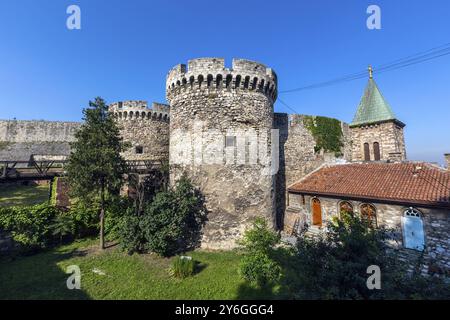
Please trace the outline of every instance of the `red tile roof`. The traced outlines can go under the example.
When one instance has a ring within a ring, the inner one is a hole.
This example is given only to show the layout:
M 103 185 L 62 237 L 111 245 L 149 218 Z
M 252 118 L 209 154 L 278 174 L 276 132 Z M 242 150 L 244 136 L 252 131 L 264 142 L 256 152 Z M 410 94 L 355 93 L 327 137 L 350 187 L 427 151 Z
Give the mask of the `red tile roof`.
M 366 199 L 408 204 L 418 204 L 443 207 L 450 207 L 450 172 L 429 163 L 419 163 L 407 162 L 405 163 L 356 163 L 325 166 L 310 174 L 291 186 L 287 189 L 291 192 L 360 199 Z

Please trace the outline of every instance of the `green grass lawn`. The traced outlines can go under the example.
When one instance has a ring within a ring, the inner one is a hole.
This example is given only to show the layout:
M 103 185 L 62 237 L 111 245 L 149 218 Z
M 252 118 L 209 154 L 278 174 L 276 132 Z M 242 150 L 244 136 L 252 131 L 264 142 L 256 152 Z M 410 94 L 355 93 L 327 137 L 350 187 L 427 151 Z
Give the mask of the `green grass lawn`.
M 25 206 L 39 204 L 44 202 L 48 200 L 48 195 L 49 187 L 46 185 L 0 185 L 0 207 L 17 206 Z
M 172 259 L 161 258 L 151 254 L 139 255 L 128 255 L 117 248 L 111 248 L 101 252 L 97 247 L 97 242 L 92 240 L 85 240 L 31 256 L 18 258 L 13 261 L 0 261 L 0 299 L 270 299 L 277 296 L 277 288 L 258 289 L 247 285 L 238 275 L 238 267 L 240 260 L 240 255 L 233 251 L 221 252 L 194 251 L 189 253 L 194 259 L 200 263 L 197 273 L 193 276 L 182 280 L 171 277 L 168 271 Z M 70 290 L 65 286 L 68 275 L 64 272 L 69 265 L 79 265 L 81 272 L 81 290 Z M 105 276 L 92 271 L 97 269 L 103 271 Z

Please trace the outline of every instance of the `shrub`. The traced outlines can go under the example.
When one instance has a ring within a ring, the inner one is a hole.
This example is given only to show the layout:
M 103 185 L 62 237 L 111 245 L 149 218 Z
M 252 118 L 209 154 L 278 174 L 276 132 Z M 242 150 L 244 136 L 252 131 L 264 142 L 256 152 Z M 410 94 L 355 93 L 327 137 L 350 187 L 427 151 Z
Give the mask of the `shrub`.
M 68 214 L 73 220 L 75 225 L 75 229 L 74 233 L 77 238 L 80 238 L 93 235 L 98 233 L 99 213 L 99 209 L 97 205 L 93 204 L 87 204 L 81 201 L 78 201 L 70 207 Z
M 170 271 L 171 275 L 178 278 L 185 278 L 193 275 L 195 270 L 195 262 L 191 257 L 183 256 L 178 256 L 173 260 L 172 265 Z
M 121 248 L 129 254 L 136 252 L 141 253 L 145 252 L 146 248 L 145 244 L 146 242 L 141 226 L 141 217 L 135 214 L 134 208 L 130 208 L 127 212 L 123 219 L 121 224 L 118 230 L 118 236 L 120 243 Z
M 275 259 L 274 259 L 275 247 L 280 241 L 280 237 L 274 231 L 270 230 L 265 220 L 261 218 L 257 218 L 254 222 L 252 228 L 246 231 L 243 238 L 239 243 L 241 245 L 244 255 L 239 268 L 241 276 L 246 280 L 261 287 L 271 283 L 277 282 L 281 277 L 281 267 Z
M 121 236 L 121 230 L 126 218 L 132 213 L 131 209 L 135 209 L 132 205 L 132 200 L 128 198 L 119 197 L 114 199 L 108 204 L 107 213 L 105 219 L 105 236 L 107 240 L 111 241 L 115 240 L 119 240 Z
M 51 226 L 55 217 L 61 213 L 59 209 L 46 203 L 29 207 L 20 207 L 0 208 L 0 228 L 11 233 L 13 240 L 19 244 L 21 252 L 30 252 L 40 248 L 45 248 L 49 246 L 54 239 Z
M 392 231 L 382 228 L 371 228 L 365 221 L 355 214 L 342 212 L 340 217 L 328 224 L 328 232 L 320 237 L 316 238 L 300 237 L 298 241 L 296 266 L 298 277 L 298 282 L 289 284 L 299 299 L 398 299 L 450 297 L 449 286 L 443 283 L 442 279 L 434 277 L 425 277 L 419 274 L 409 274 L 395 251 L 387 248 L 387 241 Z M 368 290 L 366 283 L 368 277 L 367 268 L 371 265 L 376 265 L 380 267 L 382 278 L 382 290 Z
M 75 235 L 75 222 L 71 216 L 66 214 L 56 215 L 50 227 L 53 236 L 59 238 L 61 244 L 63 241 L 64 237 L 71 236 Z
M 271 282 L 275 282 L 279 280 L 281 276 L 281 268 L 279 264 L 273 260 L 266 254 L 262 252 L 257 252 L 245 255 L 242 260 L 240 266 L 240 273 L 243 278 L 248 281 L 262 287 L 266 285 Z
M 134 252 L 151 251 L 163 256 L 170 256 L 180 252 L 184 252 L 197 246 L 201 236 L 201 229 L 206 219 L 206 211 L 202 195 L 195 189 L 186 177 L 182 177 L 173 189 L 157 193 L 152 202 L 148 204 L 142 213 L 134 213 L 134 218 L 130 212 L 130 216 L 124 220 L 121 233 L 121 242 L 123 242 L 123 247 L 129 252 Z

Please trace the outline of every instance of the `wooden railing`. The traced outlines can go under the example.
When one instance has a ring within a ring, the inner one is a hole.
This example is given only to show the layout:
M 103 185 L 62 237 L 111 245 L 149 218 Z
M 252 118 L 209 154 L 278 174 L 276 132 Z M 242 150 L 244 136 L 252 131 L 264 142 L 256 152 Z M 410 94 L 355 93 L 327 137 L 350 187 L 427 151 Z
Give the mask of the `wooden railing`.
M 54 177 L 66 175 L 65 166 L 67 164 L 67 160 L 43 160 L 39 161 L 33 160 L 28 161 L 0 161 L 0 182 L 4 181 L 19 180 L 46 180 L 51 179 Z M 148 160 L 132 160 L 126 161 L 127 167 L 127 173 L 139 173 L 144 174 L 159 169 L 161 165 L 159 162 Z

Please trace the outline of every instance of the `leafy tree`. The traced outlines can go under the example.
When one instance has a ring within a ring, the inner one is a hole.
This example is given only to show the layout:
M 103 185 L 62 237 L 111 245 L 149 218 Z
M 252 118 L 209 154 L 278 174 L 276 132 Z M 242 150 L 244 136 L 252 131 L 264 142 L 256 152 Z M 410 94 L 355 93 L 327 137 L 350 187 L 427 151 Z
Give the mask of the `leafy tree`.
M 93 102 L 89 101 L 89 107 L 83 110 L 84 123 L 75 135 L 75 140 L 71 145 L 72 151 L 66 168 L 71 191 L 72 195 L 81 200 L 90 203 L 99 202 L 100 212 L 99 216 L 100 222 L 100 247 L 104 249 L 104 217 L 108 198 L 118 195 L 123 181 L 123 175 L 126 170 L 126 163 L 120 154 L 128 147 L 122 140 L 119 133 L 119 129 L 113 118 L 108 112 L 108 108 L 103 99 L 98 97 Z
M 280 236 L 268 227 L 266 220 L 262 218 L 256 218 L 251 229 L 246 231 L 242 240 L 238 242 L 241 246 L 244 254 L 240 266 L 240 273 L 244 279 L 261 287 L 266 285 L 271 282 L 275 282 L 281 278 L 281 267 L 278 262 L 274 259 L 275 248 L 280 242 Z

